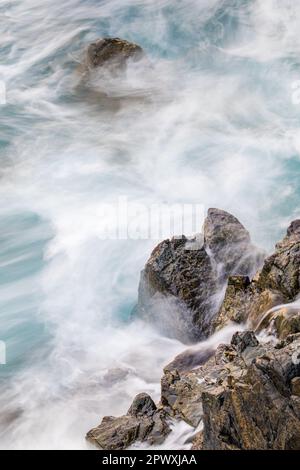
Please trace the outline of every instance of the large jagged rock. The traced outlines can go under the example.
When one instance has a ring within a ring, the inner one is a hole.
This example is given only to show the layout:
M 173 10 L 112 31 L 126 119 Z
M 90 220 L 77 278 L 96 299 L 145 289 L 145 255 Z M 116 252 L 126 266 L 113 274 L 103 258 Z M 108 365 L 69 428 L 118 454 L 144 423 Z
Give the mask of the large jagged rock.
M 300 362 L 297 358 L 300 350 L 300 335 L 293 335 L 289 340 L 274 347 L 271 343 L 266 345 L 259 344 L 253 332 L 247 331 L 233 335 L 231 345 L 221 345 L 213 358 L 200 368 L 180 374 L 176 371 L 167 370 L 162 380 L 162 402 L 169 413 L 184 420 L 196 428 L 202 419 L 204 428 L 196 438 L 193 448 L 217 450 L 240 449 L 300 449 L 300 399 L 299 395 L 300 373 Z
M 248 277 L 237 277 L 229 278 L 229 280 L 223 303 L 218 313 L 213 321 L 212 331 L 218 330 L 225 326 L 230 320 L 239 323 L 247 322 L 251 328 L 258 328 L 265 314 L 273 307 L 293 301 L 300 291 L 300 220 L 293 221 L 287 231 L 287 235 L 281 242 L 277 244 L 275 253 L 266 259 L 262 268 L 253 279 L 251 283 Z M 273 321 L 274 315 L 266 316 L 263 326 L 267 327 L 267 320 Z M 293 320 L 294 328 L 300 322 Z M 283 331 L 280 336 L 282 337 Z
M 167 434 L 171 431 L 167 422 L 166 413 L 161 409 L 159 410 L 149 395 L 144 392 L 136 396 L 126 415 L 119 417 L 112 417 L 108 416 L 104 417 L 101 423 L 98 427 L 94 428 L 87 433 L 87 439 L 93 444 L 105 450 L 118 450 L 127 448 L 136 441 L 145 441 L 151 444 L 159 444 L 163 442 Z
M 251 346 L 251 351 L 242 353 L 235 361 L 238 369 L 231 368 L 228 376 L 226 385 L 208 387 L 202 394 L 204 429 L 203 444 L 203 449 L 267 449 L 290 450 L 300 449 L 300 402 L 298 396 L 293 395 L 293 380 L 300 375 L 300 366 L 293 364 L 292 354 L 299 348 L 299 342 L 279 350 L 266 349 L 261 351 L 257 348 Z M 238 364 L 240 356 L 246 363 L 246 368 L 242 363 Z
M 249 233 L 236 217 L 222 210 L 211 208 L 208 212 L 204 225 L 204 240 L 206 251 L 211 253 L 214 260 L 219 266 L 219 267 L 226 278 L 230 272 L 231 276 L 235 274 L 252 276 L 256 271 L 257 267 L 262 260 L 262 253 L 252 245 Z
M 209 209 L 204 225 L 204 243 L 200 246 L 198 240 L 188 240 L 185 236 L 164 241 L 157 246 L 152 253 L 141 275 L 137 310 L 138 314 L 160 328 L 163 332 L 187 342 L 192 342 L 206 336 L 210 333 L 212 319 L 218 310 L 221 301 L 220 294 L 225 283 L 230 275 L 246 275 L 250 276 L 261 266 L 263 259 L 263 254 L 251 244 L 249 233 L 235 217 L 224 211 L 217 209 Z
M 138 314 L 155 325 L 166 334 L 176 337 L 186 342 L 201 338 L 209 326 L 209 313 L 214 307 L 214 297 L 217 293 L 218 286 L 216 269 L 210 257 L 204 247 L 194 251 L 188 239 L 184 238 L 167 240 L 158 245 L 153 252 L 142 273 L 139 287 Z
M 292 222 L 287 231 L 287 235 L 281 242 L 277 244 L 275 253 L 266 260 L 257 281 L 258 288 L 263 289 L 269 289 L 280 292 L 288 301 L 293 300 L 300 290 L 300 219 Z
M 262 290 L 258 288 L 254 279 L 251 283 L 248 276 L 233 276 L 228 278 L 228 283 L 223 302 L 219 311 L 212 322 L 211 329 L 211 333 L 220 330 L 230 322 L 234 322 L 239 324 L 248 322 L 249 326 L 256 327 L 259 323 L 264 314 L 277 305 L 285 303 L 286 299 L 280 292 L 267 289 Z
M 143 57 L 143 49 L 138 45 L 119 38 L 102 38 L 90 44 L 87 50 L 87 67 L 94 68 L 102 67 L 103 65 L 115 68 L 122 68 L 125 66 L 129 59 L 136 61 Z

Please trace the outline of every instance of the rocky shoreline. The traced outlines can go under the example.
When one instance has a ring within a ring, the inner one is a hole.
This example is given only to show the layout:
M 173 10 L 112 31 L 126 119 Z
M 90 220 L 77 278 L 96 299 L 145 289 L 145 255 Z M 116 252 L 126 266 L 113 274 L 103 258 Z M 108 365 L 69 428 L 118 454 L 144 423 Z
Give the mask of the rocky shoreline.
M 105 417 L 100 425 L 88 432 L 87 439 L 102 449 L 124 449 L 137 441 L 160 445 L 171 431 L 170 420 L 183 420 L 196 429 L 202 423 L 202 429 L 193 440 L 193 449 L 300 449 L 300 308 L 295 301 L 300 291 L 300 219 L 292 222 L 284 239 L 276 245 L 275 253 L 267 257 L 251 243 L 249 234 L 234 216 L 218 209 L 210 209 L 204 224 L 203 243 L 185 237 L 164 241 L 156 247 L 141 274 L 138 305 L 134 313 L 155 324 L 163 331 L 188 343 L 194 343 L 209 336 L 227 325 L 237 325 L 237 331 L 233 336 L 230 344 L 220 344 L 216 351 L 197 352 L 196 347 L 181 354 L 165 368 L 161 383 L 161 401 L 156 405 L 148 394 L 139 394 L 134 400 L 127 414 L 119 418 Z M 223 292 L 223 300 L 216 297 L 217 291 Z
M 87 439 L 102 449 L 125 449 L 137 441 L 160 445 L 171 431 L 171 420 L 183 420 L 195 429 L 203 428 L 194 437 L 193 449 L 216 450 L 257 449 L 300 449 L 300 303 L 296 303 L 300 292 L 300 219 L 291 223 L 283 240 L 277 244 L 273 254 L 268 256 L 252 244 L 248 230 L 232 215 L 220 209 L 209 209 L 201 237 L 190 239 L 185 236 L 163 241 L 154 249 L 141 275 L 137 304 L 134 314 L 155 326 L 163 334 L 180 340 L 186 344 L 194 344 L 205 339 L 228 325 L 236 325 L 237 330 L 229 344 L 220 344 L 216 351 L 191 349 L 182 353 L 165 367 L 161 383 L 161 401 L 156 405 L 149 395 L 142 393 L 135 398 L 126 415 L 119 417 L 104 417 L 101 424 L 88 432 Z M 90 45 L 87 51 L 86 65 L 89 71 L 104 66 L 114 74 L 121 72 L 129 60 L 136 61 L 145 56 L 140 47 L 118 38 L 105 38 Z

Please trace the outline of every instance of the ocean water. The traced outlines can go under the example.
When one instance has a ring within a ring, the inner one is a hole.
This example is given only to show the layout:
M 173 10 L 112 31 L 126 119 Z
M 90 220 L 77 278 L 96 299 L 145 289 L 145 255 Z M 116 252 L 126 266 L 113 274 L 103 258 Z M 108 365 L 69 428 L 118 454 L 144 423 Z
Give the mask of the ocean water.
M 105 416 L 125 413 L 136 393 L 146 391 L 158 400 L 163 366 L 186 347 L 181 342 L 163 336 L 152 327 L 131 316 L 137 297 L 139 274 L 157 240 L 115 240 L 101 237 L 102 229 L 115 223 L 103 211 L 103 204 L 115 204 L 120 196 L 144 205 L 186 203 L 221 208 L 232 212 L 247 226 L 256 244 L 269 251 L 282 236 L 289 222 L 300 216 L 300 136 L 299 129 L 300 107 L 300 5 L 292 0 L 52 0 L 0 0 L 0 340 L 6 343 L 6 365 L 0 365 L 0 448 L 86 448 L 85 433 Z M 147 53 L 148 61 L 130 65 L 124 77 L 111 79 L 98 75 L 88 82 L 84 82 L 82 64 L 85 48 L 91 41 L 104 36 L 117 36 L 139 43 Z M 171 448 L 183 448 L 184 426 L 168 440 Z M 230 337 L 226 331 L 214 339 L 215 343 Z

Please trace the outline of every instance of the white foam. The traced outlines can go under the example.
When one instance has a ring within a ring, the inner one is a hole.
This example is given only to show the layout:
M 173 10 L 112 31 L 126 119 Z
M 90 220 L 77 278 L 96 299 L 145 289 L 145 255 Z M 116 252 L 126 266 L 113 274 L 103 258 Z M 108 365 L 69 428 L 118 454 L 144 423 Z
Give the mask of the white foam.
M 101 204 L 114 201 L 120 194 L 143 204 L 187 202 L 219 207 L 232 211 L 246 225 L 255 239 L 270 249 L 289 220 L 300 213 L 295 204 L 278 215 L 277 208 L 290 203 L 295 187 L 292 177 L 286 178 L 286 166 L 291 156 L 299 157 L 298 112 L 290 96 L 291 84 L 297 77 L 293 66 L 279 60 L 299 56 L 298 12 L 291 2 L 251 2 L 251 7 L 237 9 L 225 1 L 117 0 L 89 1 L 27 0 L 20 2 L 1 0 L 0 7 L 6 16 L 0 27 L 0 45 L 6 48 L 0 67 L 0 79 L 6 81 L 8 108 L 0 106 L 0 119 L 11 146 L 4 150 L 1 167 L 0 216 L 34 213 L 44 220 L 46 235 L 15 228 L 13 232 L 24 247 L 40 238 L 44 240 L 40 269 L 32 275 L 28 273 L 1 286 L 1 327 L 12 332 L 11 344 L 17 349 L 22 338 L 32 350 L 31 363 L 16 371 L 13 379 L 6 381 L 0 400 L 5 419 L 0 445 L 4 448 L 86 448 L 84 433 L 100 422 L 103 415 L 125 413 L 136 393 L 146 391 L 158 400 L 162 367 L 187 347 L 178 342 L 161 337 L 148 326 L 138 321 L 128 325 L 122 321 L 136 301 L 139 273 L 154 245 L 154 241 L 116 241 L 99 239 L 99 229 L 112 221 L 100 217 Z M 152 68 L 145 64 L 129 68 L 126 78 L 107 83 L 96 77 L 87 93 L 79 99 L 81 75 L 77 68 L 81 52 L 89 42 L 103 34 L 116 35 L 141 43 L 148 53 Z M 24 335 L 24 317 L 30 305 L 32 326 L 41 321 L 49 337 L 44 347 L 35 348 L 33 338 Z M 130 372 L 108 388 L 104 379 L 106 372 L 116 368 Z M 13 241 L 10 254 L 5 260 L 5 270 L 26 260 L 26 252 L 15 255 Z M 240 24 L 235 32 L 226 26 L 219 9 Z M 207 345 L 230 340 L 231 330 L 207 341 Z M 167 444 L 173 448 L 182 443 L 175 430 Z M 110 106 L 99 98 L 103 89 L 111 97 Z M 138 14 L 128 17 L 128 7 L 135 7 Z M 21 410 L 16 420 L 6 418 Z M 185 425 L 181 423 L 177 429 L 184 434 Z M 35 247 L 31 253 L 40 255 L 39 249 Z

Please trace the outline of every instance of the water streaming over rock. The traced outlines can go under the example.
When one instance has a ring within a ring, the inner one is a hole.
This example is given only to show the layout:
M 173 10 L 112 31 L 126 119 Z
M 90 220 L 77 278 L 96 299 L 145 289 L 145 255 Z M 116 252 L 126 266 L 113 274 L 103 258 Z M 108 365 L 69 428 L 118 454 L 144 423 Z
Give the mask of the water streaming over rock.
M 186 347 L 178 341 L 166 338 L 138 319 L 131 318 L 131 312 L 136 302 L 139 273 L 155 244 L 156 240 L 101 240 L 102 227 L 115 223 L 102 211 L 104 203 L 113 204 L 123 195 L 133 202 L 146 204 L 175 203 L 201 204 L 205 207 L 220 207 L 235 214 L 250 231 L 255 242 L 267 250 L 280 238 L 289 221 L 299 216 L 299 122 L 300 38 L 298 32 L 300 8 L 293 0 L 174 0 L 44 0 L 0 0 L 0 79 L 6 90 L 6 100 L 1 86 L 0 123 L 0 339 L 6 343 L 7 365 L 0 365 L 1 389 L 0 446 L 4 448 L 86 448 L 85 433 L 99 422 L 103 414 L 124 414 L 136 392 L 145 391 L 159 399 L 161 369 Z M 129 65 L 125 77 L 112 79 L 96 75 L 88 85 L 83 85 L 81 64 L 84 50 L 91 41 L 104 36 L 118 36 L 142 45 L 149 61 Z M 170 436 L 169 445 L 173 448 L 184 447 L 186 429 L 177 428 L 178 443 Z

